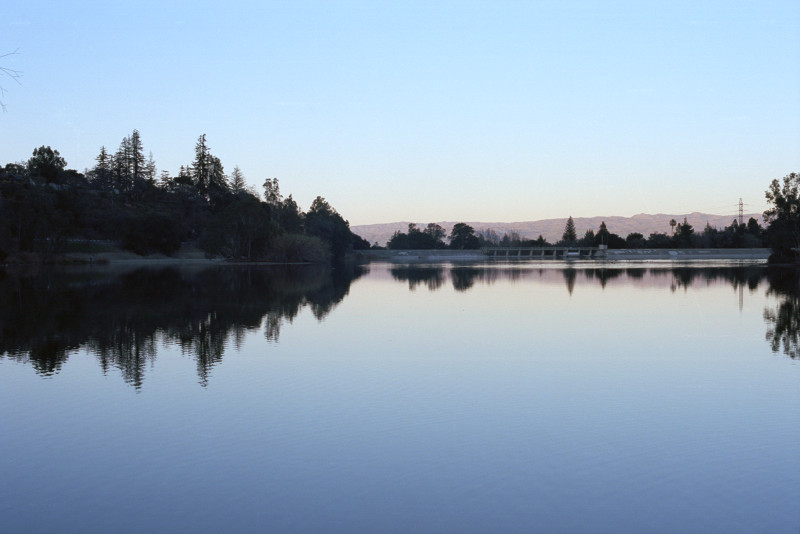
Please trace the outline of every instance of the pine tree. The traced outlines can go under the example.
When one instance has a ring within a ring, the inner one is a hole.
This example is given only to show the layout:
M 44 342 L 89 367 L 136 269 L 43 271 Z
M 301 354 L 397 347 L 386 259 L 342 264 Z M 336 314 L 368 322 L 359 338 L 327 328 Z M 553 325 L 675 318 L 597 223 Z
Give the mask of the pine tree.
M 208 157 L 208 147 L 206 143 L 206 134 L 202 134 L 198 139 L 195 148 L 195 159 L 192 168 L 192 173 L 195 186 L 201 194 L 206 195 L 208 191 L 209 180 Z
M 574 244 L 577 240 L 577 235 L 573 219 L 570 215 L 565 225 L 565 229 L 563 234 L 562 239 L 566 244 Z
M 104 146 L 101 146 L 99 155 L 95 158 L 96 162 L 94 167 L 90 172 L 91 180 L 102 187 L 109 187 L 112 175 L 112 156 L 107 151 Z
M 238 194 L 245 191 L 247 186 L 242 172 L 238 166 L 235 166 L 230 177 L 230 186 L 231 190 L 234 194 Z
M 154 183 L 157 172 L 156 164 L 155 163 L 152 152 L 149 152 L 148 157 L 144 166 L 143 178 L 152 183 Z
M 111 164 L 111 157 L 106 150 L 105 146 L 101 146 L 100 152 L 96 159 L 97 163 L 94 168 L 95 171 L 109 171 Z
M 140 136 L 138 130 L 134 129 L 129 139 L 129 165 L 130 175 L 134 182 L 138 182 L 139 178 L 144 178 L 145 166 L 145 158 L 143 152 L 143 148 Z
M 116 186 L 122 191 L 129 191 L 131 184 L 131 157 L 130 138 L 127 136 L 123 138 L 117 151 L 112 158 L 112 166 L 113 176 Z

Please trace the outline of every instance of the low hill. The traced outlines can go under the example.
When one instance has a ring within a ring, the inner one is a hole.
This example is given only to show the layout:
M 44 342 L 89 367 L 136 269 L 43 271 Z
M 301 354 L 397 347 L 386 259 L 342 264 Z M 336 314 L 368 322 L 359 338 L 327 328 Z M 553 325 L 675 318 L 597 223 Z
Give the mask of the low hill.
M 640 214 L 629 217 L 613 216 L 573 217 L 578 237 L 582 236 L 589 229 L 596 231 L 604 221 L 609 231 L 624 237 L 633 232 L 639 232 L 645 237 L 654 232 L 670 234 L 672 230 L 668 222 L 673 219 L 680 223 L 685 219 L 700 233 L 707 224 L 719 229 L 730 225 L 737 215 L 716 215 L 696 212 L 688 214 Z M 465 221 L 478 232 L 492 230 L 501 237 L 508 232 L 515 232 L 523 238 L 536 239 L 541 234 L 548 242 L 553 243 L 561 239 L 567 218 L 517 222 L 475 222 Z M 352 226 L 351 231 L 372 243 L 377 243 L 383 246 L 391 237 L 395 231 L 407 232 L 409 221 L 400 222 Z M 443 221 L 438 223 L 449 233 L 455 223 L 461 221 Z M 762 224 L 762 215 L 757 213 L 744 214 L 745 224 L 752 216 Z M 416 222 L 418 228 L 423 229 L 428 223 Z

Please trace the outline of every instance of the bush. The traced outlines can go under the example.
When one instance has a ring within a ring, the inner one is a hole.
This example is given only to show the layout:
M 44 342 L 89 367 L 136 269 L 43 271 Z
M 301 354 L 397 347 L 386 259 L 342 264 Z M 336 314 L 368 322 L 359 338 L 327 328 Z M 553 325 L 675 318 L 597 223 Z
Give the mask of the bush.
M 319 238 L 311 236 L 296 234 L 282 234 L 273 238 L 269 252 L 269 258 L 271 261 L 284 262 L 295 262 L 328 263 L 331 257 L 327 244 Z
M 140 255 L 145 255 L 157 252 L 170 256 L 180 248 L 181 242 L 181 234 L 178 223 L 165 216 L 152 214 L 148 215 L 132 216 L 124 221 L 121 242 L 123 248 Z

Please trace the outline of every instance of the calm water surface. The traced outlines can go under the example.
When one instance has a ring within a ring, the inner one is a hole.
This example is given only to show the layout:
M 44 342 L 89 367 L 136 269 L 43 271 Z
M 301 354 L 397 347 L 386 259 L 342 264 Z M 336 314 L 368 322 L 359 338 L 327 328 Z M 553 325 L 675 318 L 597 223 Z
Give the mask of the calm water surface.
M 595 265 L 371 265 L 346 269 L 239 267 L 186 270 L 79 271 L 25 276 L 4 272 L 0 282 L 0 532 L 798 532 L 800 528 L 800 299 L 797 273 L 727 265 L 710 268 L 631 265 L 600 269 Z

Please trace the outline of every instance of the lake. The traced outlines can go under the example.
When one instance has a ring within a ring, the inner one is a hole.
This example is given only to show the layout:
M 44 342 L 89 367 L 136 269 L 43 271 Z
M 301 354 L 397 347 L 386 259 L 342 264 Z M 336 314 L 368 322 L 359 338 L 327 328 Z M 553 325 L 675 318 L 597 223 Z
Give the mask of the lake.
M 80 268 L 30 275 L 3 271 L 0 285 L 0 532 L 746 532 L 797 533 L 800 528 L 800 301 L 798 273 L 722 262 L 711 265 L 555 263 L 398 264 L 378 263 L 338 268 L 242 266 L 174 268 Z

